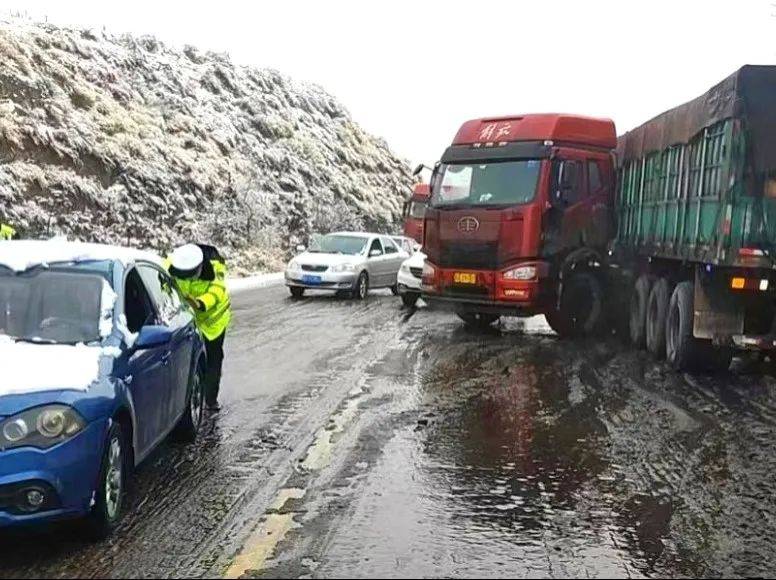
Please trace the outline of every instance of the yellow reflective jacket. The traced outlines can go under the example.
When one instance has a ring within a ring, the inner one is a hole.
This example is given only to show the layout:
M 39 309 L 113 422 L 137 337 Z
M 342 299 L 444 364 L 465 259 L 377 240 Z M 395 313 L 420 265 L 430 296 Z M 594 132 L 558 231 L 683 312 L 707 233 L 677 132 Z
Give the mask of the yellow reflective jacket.
M 195 310 L 195 320 L 197 326 L 207 340 L 211 341 L 217 339 L 225 332 L 231 321 L 232 316 L 230 298 L 225 284 L 226 272 L 226 265 L 213 259 L 210 263 L 214 273 L 214 279 L 208 280 L 198 278 L 186 279 L 175 278 L 178 287 L 184 296 L 198 301 L 204 308 Z M 170 262 L 168 258 L 166 265 L 169 271 Z
M 15 235 L 16 233 L 13 227 L 0 223 L 0 240 L 11 240 Z

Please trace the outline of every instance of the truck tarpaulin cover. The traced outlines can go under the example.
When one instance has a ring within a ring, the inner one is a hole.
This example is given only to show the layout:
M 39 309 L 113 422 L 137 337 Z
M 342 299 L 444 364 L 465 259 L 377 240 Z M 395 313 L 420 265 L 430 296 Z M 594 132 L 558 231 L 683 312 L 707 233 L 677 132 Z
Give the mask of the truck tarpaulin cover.
M 757 66 L 747 65 L 738 70 L 698 98 L 665 112 L 622 136 L 618 140 L 618 158 L 620 163 L 643 157 L 653 152 L 662 150 L 674 145 L 687 143 L 703 129 L 727 118 L 738 118 L 742 120 L 749 136 L 750 158 L 756 172 L 770 172 L 776 169 L 776 82 L 776 66 Z

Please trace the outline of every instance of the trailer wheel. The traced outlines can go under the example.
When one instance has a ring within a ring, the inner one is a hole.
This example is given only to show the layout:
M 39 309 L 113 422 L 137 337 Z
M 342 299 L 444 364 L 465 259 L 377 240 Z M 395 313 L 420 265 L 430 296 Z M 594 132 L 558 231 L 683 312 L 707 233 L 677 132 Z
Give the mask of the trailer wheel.
M 669 364 L 676 370 L 694 370 L 697 366 L 699 355 L 698 351 L 700 346 L 693 336 L 693 318 L 694 286 L 690 281 L 679 282 L 675 288 L 670 300 L 666 328 L 666 353 Z
M 666 353 L 668 361 L 674 369 L 681 371 L 696 371 L 719 372 L 728 370 L 733 356 L 733 348 L 714 346 L 710 340 L 697 339 L 693 335 L 694 303 L 694 286 L 692 282 L 686 281 L 678 284 L 673 291 L 669 305 L 666 327 Z
M 630 337 L 632 344 L 640 348 L 646 347 L 646 333 L 647 305 L 653 281 L 652 277 L 645 275 L 641 275 L 637 280 L 631 295 L 629 324 L 630 332 Z
M 649 298 L 647 304 L 646 327 L 646 345 L 648 350 L 653 354 L 659 358 L 663 358 L 666 354 L 666 324 L 669 305 L 671 297 L 671 290 L 669 281 L 665 278 L 660 277 L 653 286 L 649 294 Z
M 561 337 L 571 337 L 590 336 L 600 331 L 604 320 L 603 311 L 603 290 L 600 282 L 593 273 L 584 271 L 573 274 L 564 288 L 561 298 L 560 309 L 549 312 L 545 316 L 550 327 Z

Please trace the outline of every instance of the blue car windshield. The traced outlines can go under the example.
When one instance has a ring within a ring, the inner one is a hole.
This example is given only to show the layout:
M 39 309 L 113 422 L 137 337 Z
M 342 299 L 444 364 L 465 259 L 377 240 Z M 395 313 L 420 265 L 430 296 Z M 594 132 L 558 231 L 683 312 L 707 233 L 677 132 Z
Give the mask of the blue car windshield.
M 93 343 L 100 340 L 101 303 L 105 278 L 98 273 L 81 268 L 51 268 L 38 267 L 18 273 L 0 267 L 0 336 L 6 335 L 13 340 L 45 344 L 62 344 Z

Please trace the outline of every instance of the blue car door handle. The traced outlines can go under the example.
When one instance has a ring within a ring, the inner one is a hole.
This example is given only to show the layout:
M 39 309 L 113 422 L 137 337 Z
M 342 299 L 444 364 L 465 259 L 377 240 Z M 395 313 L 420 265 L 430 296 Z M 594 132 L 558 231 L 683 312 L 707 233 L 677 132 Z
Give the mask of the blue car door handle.
M 164 365 L 168 365 L 172 356 L 172 352 L 171 351 L 167 351 L 163 356 L 162 358 L 162 362 Z

